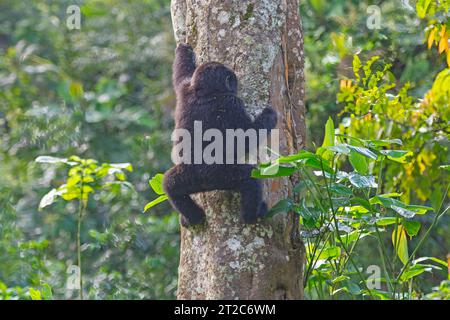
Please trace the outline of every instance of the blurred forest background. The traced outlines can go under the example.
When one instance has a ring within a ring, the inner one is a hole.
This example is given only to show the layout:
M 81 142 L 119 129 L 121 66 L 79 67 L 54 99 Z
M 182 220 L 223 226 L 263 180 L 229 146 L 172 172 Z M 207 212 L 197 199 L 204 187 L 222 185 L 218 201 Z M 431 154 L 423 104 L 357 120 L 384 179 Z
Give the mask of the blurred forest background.
M 175 297 L 179 251 L 179 234 L 178 217 L 166 203 L 143 214 L 143 206 L 155 196 L 147 184 L 152 175 L 170 168 L 170 134 L 173 124 L 174 94 L 171 87 L 171 66 L 175 44 L 172 31 L 169 0 L 39 1 L 0 0 L 0 298 L 29 298 L 31 288 L 50 287 L 55 298 L 77 298 L 77 291 L 66 289 L 69 267 L 76 264 L 77 206 L 71 201 L 58 201 L 42 210 L 38 210 L 41 199 L 47 192 L 63 183 L 67 172 L 65 166 L 35 163 L 37 156 L 69 157 L 73 155 L 110 163 L 131 163 L 134 171 L 125 173 L 127 182 L 95 193 L 88 201 L 81 236 L 86 296 L 93 299 L 170 299 Z M 352 64 L 354 53 L 364 61 L 379 55 L 378 65 L 392 64 L 390 77 L 397 83 L 397 91 L 409 82 L 411 97 L 423 98 L 431 88 L 438 73 L 447 67 L 446 59 L 436 48 L 428 49 L 426 35 L 431 20 L 418 18 L 414 1 L 409 1 L 309 0 L 301 2 L 300 10 L 304 27 L 307 76 L 307 119 L 309 146 L 320 145 L 323 139 L 323 128 L 329 116 L 345 127 L 345 104 L 338 101 L 337 96 L 345 85 L 341 80 L 353 78 Z M 439 165 L 449 164 L 448 141 L 448 99 L 435 111 L 441 118 L 431 130 L 412 137 L 413 127 L 400 127 L 392 138 L 403 138 L 411 143 L 405 146 L 415 153 L 415 164 L 408 167 L 398 164 L 386 170 L 387 189 L 391 184 L 401 189 L 407 202 L 434 205 L 442 198 L 449 175 L 439 170 Z M 450 247 L 450 219 L 446 214 L 421 250 L 421 254 L 445 260 Z M 66 26 L 67 6 L 78 4 L 82 11 L 81 30 L 69 30 Z M 446 270 L 424 276 L 421 284 L 423 292 L 429 292 L 447 277 Z M 374 4 L 381 8 L 381 29 L 369 29 L 367 7 Z M 371 250 L 369 245 L 358 253 L 363 264 L 373 264 Z M 422 224 L 430 224 L 432 216 L 420 216 Z

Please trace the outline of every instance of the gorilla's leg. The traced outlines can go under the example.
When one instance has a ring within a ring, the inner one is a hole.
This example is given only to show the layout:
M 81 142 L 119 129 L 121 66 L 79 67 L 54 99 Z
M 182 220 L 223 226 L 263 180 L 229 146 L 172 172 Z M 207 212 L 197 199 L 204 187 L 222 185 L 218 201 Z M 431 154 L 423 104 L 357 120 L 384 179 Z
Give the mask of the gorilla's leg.
M 267 206 L 262 197 L 262 185 L 261 181 L 254 179 L 250 178 L 249 180 L 243 181 L 239 189 L 241 196 L 241 214 L 242 218 L 245 223 L 256 223 L 259 217 L 264 216 L 267 212 Z
M 198 183 L 195 172 L 191 166 L 182 164 L 174 167 L 165 173 L 163 184 L 164 189 L 169 198 L 169 200 L 173 206 L 181 215 L 181 224 L 186 227 L 190 225 L 201 224 L 205 221 L 205 215 L 203 209 L 201 208 L 191 199 L 190 194 L 198 192 Z

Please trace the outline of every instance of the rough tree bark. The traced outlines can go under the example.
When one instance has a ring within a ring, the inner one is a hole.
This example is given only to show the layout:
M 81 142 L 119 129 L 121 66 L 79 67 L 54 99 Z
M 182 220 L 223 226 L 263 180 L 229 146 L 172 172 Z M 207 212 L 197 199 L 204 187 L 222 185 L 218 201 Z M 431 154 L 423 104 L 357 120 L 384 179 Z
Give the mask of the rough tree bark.
M 293 154 L 305 145 L 304 68 L 303 40 L 297 0 L 172 0 L 172 18 L 176 42 L 186 42 L 192 45 L 197 55 L 197 63 L 209 61 L 219 61 L 235 69 L 240 82 L 240 95 L 248 106 L 248 112 L 253 116 L 257 114 L 267 105 L 271 105 L 279 112 L 280 149 L 283 154 Z M 192 196 L 205 208 L 208 223 L 205 227 L 190 229 L 182 228 L 178 289 L 178 299 L 301 299 L 303 295 L 302 273 L 304 254 L 304 249 L 299 237 L 298 218 L 294 213 L 281 214 L 258 225 L 244 225 L 239 220 L 239 195 L 233 192 L 215 191 Z M 279 200 L 290 195 L 293 186 L 297 183 L 294 177 L 265 181 L 265 197 L 270 207 Z

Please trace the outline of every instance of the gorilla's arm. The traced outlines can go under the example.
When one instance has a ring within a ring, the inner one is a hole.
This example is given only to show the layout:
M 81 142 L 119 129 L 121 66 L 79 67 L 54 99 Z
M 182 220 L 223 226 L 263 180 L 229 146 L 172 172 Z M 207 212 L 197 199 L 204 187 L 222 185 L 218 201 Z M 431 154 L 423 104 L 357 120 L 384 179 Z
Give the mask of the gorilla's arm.
M 173 65 L 173 85 L 175 90 L 178 90 L 181 84 L 187 80 L 190 80 L 196 68 L 195 63 L 195 55 L 191 46 L 187 44 L 180 43 L 177 47 L 175 53 L 175 59 Z

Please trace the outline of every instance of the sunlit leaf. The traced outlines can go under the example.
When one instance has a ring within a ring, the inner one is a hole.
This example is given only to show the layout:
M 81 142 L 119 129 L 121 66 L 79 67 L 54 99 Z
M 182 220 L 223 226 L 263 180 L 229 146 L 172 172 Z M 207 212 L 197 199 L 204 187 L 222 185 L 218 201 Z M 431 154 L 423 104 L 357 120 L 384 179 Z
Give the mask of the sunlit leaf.
M 168 196 L 166 195 L 162 195 L 160 196 L 154 200 L 146 204 L 144 208 L 144 212 L 148 211 L 151 208 L 162 202 L 166 201 L 168 198 Z
M 65 158 L 61 158 L 49 156 L 40 156 L 35 159 L 35 162 L 42 163 L 67 163 L 67 159 Z
M 164 195 L 165 193 L 163 189 L 163 182 L 164 174 L 158 173 L 151 179 L 150 179 L 149 183 L 154 192 L 159 195 Z
M 39 290 L 32 288 L 30 288 L 29 291 L 30 296 L 32 300 L 42 300 L 41 292 Z
M 327 147 L 334 146 L 335 138 L 335 130 L 333 120 L 329 117 L 326 123 L 325 128 L 325 132 L 324 139 L 322 145 L 322 149 L 317 150 L 317 154 L 323 158 L 327 160 L 329 160 L 333 158 L 333 153 L 325 149 Z
M 403 264 L 406 264 L 409 258 L 408 250 L 408 246 L 407 242 L 406 233 L 402 225 L 400 225 L 395 229 L 393 230 L 392 235 L 392 241 L 394 248 L 394 249 L 397 254 L 397 255 Z
M 52 190 L 42 197 L 42 198 L 39 204 L 39 210 L 41 210 L 46 207 L 50 205 L 55 201 L 56 197 L 60 195 L 57 189 L 52 189 Z
M 349 180 L 351 184 L 357 188 L 377 188 L 378 186 L 373 176 L 365 176 L 355 173 L 351 173 L 349 176 Z

